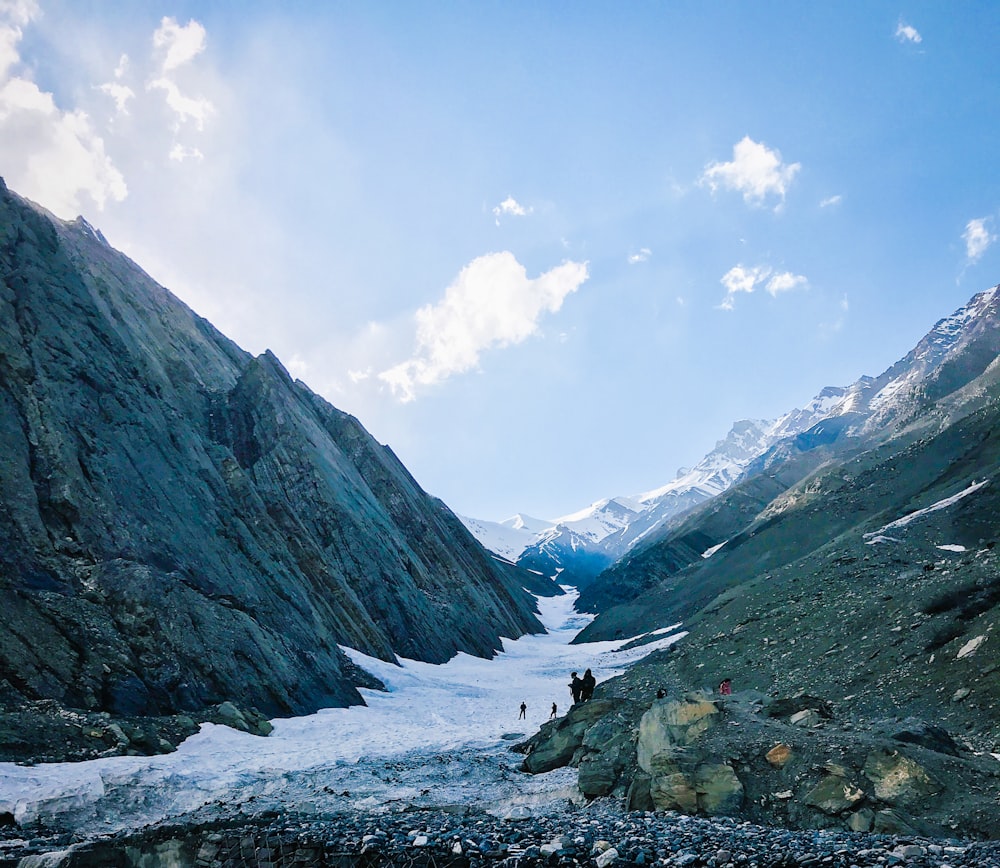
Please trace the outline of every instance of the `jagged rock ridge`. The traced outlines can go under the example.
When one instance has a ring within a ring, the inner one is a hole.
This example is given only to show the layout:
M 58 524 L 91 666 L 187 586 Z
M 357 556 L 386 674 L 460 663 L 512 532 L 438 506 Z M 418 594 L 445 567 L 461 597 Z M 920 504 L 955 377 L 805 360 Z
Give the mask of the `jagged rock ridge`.
M 542 629 L 524 583 L 549 594 L 539 578 L 499 563 L 480 547 L 443 503 L 425 495 L 388 448 L 379 446 L 353 417 L 342 413 L 292 379 L 270 352 L 253 359 L 112 248 L 83 220 L 66 224 L 7 191 L 0 181 L 0 463 L 0 597 L 6 628 L 0 638 L 0 683 L 9 694 L 128 714 L 160 714 L 230 700 L 274 714 L 304 713 L 322 706 L 361 702 L 356 686 L 373 682 L 349 662 L 338 646 L 347 645 L 387 660 L 397 654 L 439 663 L 460 650 L 488 657 L 502 646 L 500 638 Z

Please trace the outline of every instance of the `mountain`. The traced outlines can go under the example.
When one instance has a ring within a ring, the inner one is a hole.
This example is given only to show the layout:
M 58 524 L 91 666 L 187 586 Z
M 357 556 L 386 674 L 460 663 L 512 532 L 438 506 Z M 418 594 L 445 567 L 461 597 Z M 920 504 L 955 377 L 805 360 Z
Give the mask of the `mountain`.
M 601 500 L 577 512 L 549 522 L 518 516 L 498 524 L 464 517 L 463 522 L 484 546 L 519 565 L 581 588 L 658 528 L 724 491 L 742 474 L 749 464 L 782 439 L 806 430 L 843 400 L 845 390 L 827 388 L 802 409 L 796 409 L 775 420 L 745 420 L 735 423 L 729 433 L 693 468 L 682 468 L 671 483 L 641 494 Z
M 973 462 L 972 444 L 992 442 L 1000 378 L 1000 288 L 980 293 L 953 315 L 940 321 L 912 351 L 878 377 L 863 377 L 832 402 L 829 415 L 804 431 L 777 441 L 747 466 L 743 475 L 723 494 L 673 522 L 602 574 L 582 595 L 579 604 L 602 613 L 585 633 L 585 639 L 650 628 L 654 621 L 687 619 L 714 597 L 759 575 L 823 549 L 839 534 L 898 517 L 996 472 L 991 452 Z M 868 488 L 859 488 L 861 479 L 871 480 Z
M 0 602 L 6 614 L 0 639 L 0 695 L 17 699 L 53 699 L 70 706 L 136 715 L 164 714 L 231 700 L 273 714 L 302 714 L 323 706 L 361 703 L 357 686 L 375 683 L 344 656 L 342 644 L 391 662 L 398 655 L 439 663 L 460 652 L 489 657 L 502 647 L 500 637 L 541 631 L 526 584 L 542 594 L 559 592 L 551 583 L 490 557 L 442 502 L 425 494 L 390 450 L 376 443 L 356 419 L 338 410 L 291 377 L 271 352 L 252 358 L 141 271 L 82 219 L 64 223 L 9 191 L 0 181 L 0 469 Z
M 655 650 L 620 677 L 600 684 L 594 698 L 522 744 L 525 771 L 540 772 L 570 764 L 578 767 L 578 786 L 589 795 L 618 797 L 628 809 L 731 815 L 767 825 L 977 838 L 998 838 L 996 754 L 1000 738 L 1000 669 L 996 647 L 1000 608 L 1000 297 L 999 287 L 985 291 L 940 323 L 906 356 L 882 374 L 829 393 L 829 416 L 770 445 L 726 491 L 656 530 L 581 592 L 579 607 L 600 612 L 574 643 L 622 638 L 632 650 L 678 630 L 681 638 L 667 650 Z M 733 694 L 717 689 L 730 678 Z

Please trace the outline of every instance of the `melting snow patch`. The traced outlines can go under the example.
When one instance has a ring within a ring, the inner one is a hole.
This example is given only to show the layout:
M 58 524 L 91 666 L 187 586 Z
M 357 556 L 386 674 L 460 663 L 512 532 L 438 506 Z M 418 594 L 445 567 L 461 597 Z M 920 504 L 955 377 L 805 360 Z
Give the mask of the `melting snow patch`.
M 890 542 L 897 543 L 900 541 L 895 538 L 879 534 L 871 536 L 870 540 L 866 538 L 870 536 L 869 534 L 865 534 L 867 545 L 872 545 L 884 542 Z
M 865 533 L 864 537 L 870 544 L 880 540 L 875 538 L 879 537 L 886 531 L 907 525 L 915 520 L 933 512 L 950 507 L 963 498 L 979 490 L 989 484 L 988 479 L 980 482 L 974 482 L 965 489 L 949 497 L 939 501 L 926 508 L 916 511 L 894 521 L 873 532 Z
M 708 549 L 702 553 L 701 557 L 705 559 L 709 558 L 724 546 L 728 541 L 727 539 L 721 543 Z
M 959 659 L 969 656 L 976 652 L 986 639 L 986 635 L 980 635 L 966 643 L 958 652 L 956 656 Z
M 967 547 L 957 544 L 945 544 L 936 546 L 937 549 L 946 551 L 955 552 L 965 552 Z

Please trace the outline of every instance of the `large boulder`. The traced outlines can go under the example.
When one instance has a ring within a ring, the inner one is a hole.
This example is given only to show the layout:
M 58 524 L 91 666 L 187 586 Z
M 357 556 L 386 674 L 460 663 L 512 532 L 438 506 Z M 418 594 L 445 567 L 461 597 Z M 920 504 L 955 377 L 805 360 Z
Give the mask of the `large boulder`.
M 522 770 L 532 774 L 542 773 L 570 765 L 577 753 L 582 748 L 586 731 L 620 704 L 615 699 L 589 701 L 575 704 L 564 717 L 544 724 L 538 733 L 526 742 L 516 745 L 515 749 L 527 754 L 522 764 Z
M 896 751 L 885 749 L 881 749 L 868 754 L 863 770 L 864 774 L 873 784 L 876 797 L 880 800 L 894 806 L 909 805 L 920 802 L 942 791 L 942 784 L 935 779 L 916 761 Z
M 703 695 L 694 694 L 680 700 L 666 699 L 655 702 L 640 720 L 637 750 L 638 766 L 648 773 L 652 771 L 655 758 L 662 753 L 672 757 L 678 748 L 695 743 L 718 720 L 719 708 L 715 703 Z

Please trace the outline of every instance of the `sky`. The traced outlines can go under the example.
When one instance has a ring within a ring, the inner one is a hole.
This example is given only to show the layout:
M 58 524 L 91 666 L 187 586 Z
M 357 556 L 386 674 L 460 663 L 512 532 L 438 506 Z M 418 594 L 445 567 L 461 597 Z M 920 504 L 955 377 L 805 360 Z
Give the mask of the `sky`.
M 925 2 L 524 2 L 159 2 L 99 0 L 0 0 L 0 174 L 10 188 L 69 220 L 80 213 L 114 245 L 250 353 L 271 349 L 291 372 L 393 449 L 424 489 L 463 515 L 499 521 L 519 512 L 551 520 L 604 498 L 658 488 L 707 453 L 737 419 L 773 419 L 831 386 L 879 373 L 901 357 L 940 319 L 1000 280 L 1000 172 L 996 171 L 1000 86 L 1000 4 Z
M 517 771 L 523 757 L 510 751 L 512 733 L 527 738 L 549 719 L 553 702 L 559 717 L 570 708 L 569 673 L 591 669 L 598 683 L 615 676 L 649 652 L 683 639 L 677 625 L 664 625 L 645 646 L 619 651 L 628 641 L 568 644 L 592 617 L 572 611 L 576 592 L 553 598 L 538 598 L 540 615 L 548 633 L 504 640 L 504 650 L 490 661 L 460 653 L 441 666 L 402 659 L 399 666 L 350 651 L 351 659 L 381 679 L 388 691 L 362 690 L 367 706 L 322 710 L 313 715 L 273 721 L 274 730 L 266 739 L 208 723 L 172 753 L 153 757 L 112 756 L 85 762 L 24 765 L 0 762 L 0 809 L 14 814 L 22 825 L 50 815 L 86 835 L 140 828 L 215 803 L 232 812 L 250 805 L 255 812 L 294 806 L 297 811 L 379 810 L 395 803 L 474 805 L 502 816 L 517 816 L 578 795 L 576 769 L 567 768 L 532 777 Z M 521 702 L 526 705 L 524 720 L 518 719 Z

